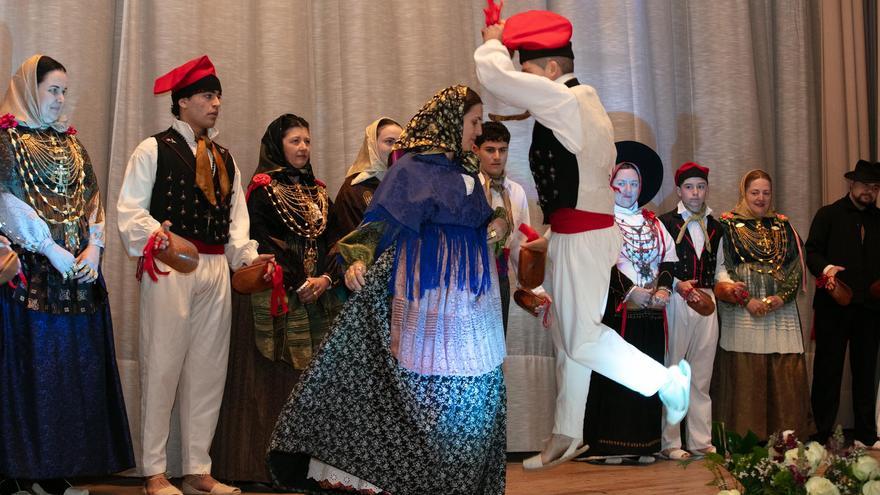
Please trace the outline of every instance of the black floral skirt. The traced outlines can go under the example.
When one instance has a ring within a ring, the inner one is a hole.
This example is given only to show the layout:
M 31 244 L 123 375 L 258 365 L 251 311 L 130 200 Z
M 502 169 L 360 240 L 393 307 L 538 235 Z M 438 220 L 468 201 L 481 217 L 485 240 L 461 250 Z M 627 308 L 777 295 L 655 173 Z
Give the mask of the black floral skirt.
M 315 481 L 306 478 L 310 457 L 315 458 L 369 482 L 394 495 L 419 494 L 503 494 L 505 488 L 506 392 L 500 367 L 480 376 L 435 376 L 418 374 L 400 367 L 390 350 L 390 311 L 388 290 L 394 250 L 389 248 L 370 269 L 365 288 L 349 299 L 317 354 L 290 396 L 280 415 L 269 446 L 268 463 L 272 479 L 279 487 L 324 494 Z

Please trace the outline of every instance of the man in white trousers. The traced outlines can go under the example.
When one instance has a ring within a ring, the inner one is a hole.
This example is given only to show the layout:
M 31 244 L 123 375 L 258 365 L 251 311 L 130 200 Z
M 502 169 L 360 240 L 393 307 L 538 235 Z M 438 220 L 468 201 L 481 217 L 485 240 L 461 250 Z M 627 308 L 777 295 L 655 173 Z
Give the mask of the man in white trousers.
M 525 460 L 524 469 L 540 469 L 558 465 L 586 451 L 588 446 L 582 445 L 583 421 L 591 369 L 646 396 L 658 393 L 668 411 L 667 420 L 676 424 L 687 409 L 690 373 L 687 363 L 667 369 L 626 342 L 617 333 L 601 323 L 606 301 L 611 268 L 617 260 L 622 243 L 613 216 L 614 195 L 610 185 L 610 173 L 616 157 L 612 124 L 594 89 L 578 82 L 573 73 L 572 26 L 566 18 L 548 11 L 528 11 L 483 29 L 484 44 L 475 51 L 476 73 L 484 89 L 504 104 L 527 110 L 536 119 L 529 158 L 545 220 L 551 225 L 548 253 L 550 266 L 549 289 L 554 301 L 557 323 L 552 330 L 557 356 L 557 397 L 553 434 L 540 454 Z M 518 49 L 522 72 L 516 70 L 509 56 Z
M 229 151 L 212 141 L 218 132 L 213 128 L 219 114 L 222 90 L 213 65 L 206 55 L 190 61 L 156 80 L 153 93 L 172 92 L 172 112 L 176 118 L 170 128 L 142 141 L 130 156 L 117 205 L 119 231 L 129 256 L 141 256 L 140 327 L 140 355 L 142 442 L 141 468 L 148 495 L 208 494 L 231 495 L 240 493 L 240 489 L 219 483 L 210 476 L 211 462 L 209 454 L 223 394 L 228 361 L 231 321 L 231 302 L 229 270 L 271 259 L 257 253 L 257 243 L 249 239 L 249 219 L 239 171 Z M 180 273 L 152 257 L 168 246 L 168 231 L 191 241 L 199 249 L 199 266 L 190 273 Z M 166 449 L 172 408 L 176 398 L 179 407 L 184 480 L 181 492 L 166 479 Z
M 673 264 L 674 293 L 667 308 L 668 338 L 667 365 L 686 358 L 692 369 L 690 403 L 685 424 L 688 452 L 683 449 L 680 425 L 664 425 L 661 440 L 661 456 L 674 460 L 684 460 L 692 454 L 701 455 L 716 451 L 711 443 L 711 401 L 709 392 L 719 331 L 717 313 L 703 316 L 687 304 L 701 296 L 693 291 L 700 291 L 714 300 L 713 289 L 722 229 L 705 202 L 709 187 L 709 169 L 691 161 L 680 166 L 675 175 L 676 192 L 680 200 L 675 208 L 659 217 L 674 239 L 679 262 Z

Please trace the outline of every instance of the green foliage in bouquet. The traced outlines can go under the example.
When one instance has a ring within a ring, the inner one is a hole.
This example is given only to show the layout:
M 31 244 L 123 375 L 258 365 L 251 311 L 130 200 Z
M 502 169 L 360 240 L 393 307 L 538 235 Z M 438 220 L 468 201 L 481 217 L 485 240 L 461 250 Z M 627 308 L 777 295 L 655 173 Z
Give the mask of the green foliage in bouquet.
M 721 490 L 718 495 L 880 495 L 880 464 L 860 448 L 845 447 L 844 437 L 839 426 L 825 448 L 817 442 L 801 443 L 792 431 L 773 433 L 765 444 L 750 430 L 745 436 L 726 431 L 723 423 L 713 423 L 713 442 L 718 452 L 705 455 L 705 465 L 713 473 L 713 480 L 709 484 Z

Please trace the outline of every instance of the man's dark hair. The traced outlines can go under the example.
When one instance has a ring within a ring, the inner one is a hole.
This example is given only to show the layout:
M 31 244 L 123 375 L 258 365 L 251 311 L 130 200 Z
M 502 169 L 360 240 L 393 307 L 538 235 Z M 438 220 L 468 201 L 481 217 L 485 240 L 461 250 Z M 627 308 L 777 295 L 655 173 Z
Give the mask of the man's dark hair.
M 479 148 L 484 142 L 491 141 L 509 143 L 511 136 L 509 130 L 500 122 L 489 121 L 482 124 L 482 134 L 475 139 L 475 145 Z
M 546 68 L 547 63 L 552 60 L 557 62 L 563 74 L 572 73 L 574 70 L 574 64 L 573 59 L 567 57 L 557 56 L 552 56 L 548 57 L 543 57 L 529 60 L 543 69 Z
M 180 118 L 180 109 L 179 100 L 183 98 L 190 98 L 200 93 L 213 91 L 217 90 L 209 89 L 201 89 L 197 90 L 189 91 L 184 90 L 180 93 L 176 94 L 172 92 L 172 101 L 171 112 L 176 118 Z M 222 95 L 222 91 L 218 91 L 219 94 Z
M 66 68 L 61 63 L 50 57 L 43 55 L 38 61 L 36 69 L 37 83 L 42 83 L 46 75 L 50 72 L 57 70 L 67 73 Z

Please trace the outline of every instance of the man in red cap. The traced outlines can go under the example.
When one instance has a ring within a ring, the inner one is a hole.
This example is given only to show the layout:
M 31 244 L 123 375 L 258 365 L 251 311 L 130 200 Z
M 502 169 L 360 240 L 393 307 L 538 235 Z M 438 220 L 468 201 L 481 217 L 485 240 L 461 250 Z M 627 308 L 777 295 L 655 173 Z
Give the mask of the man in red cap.
M 668 349 L 665 362 L 670 365 L 686 358 L 692 368 L 691 395 L 686 424 L 687 445 L 693 454 L 702 455 L 715 450 L 711 442 L 711 401 L 709 392 L 719 331 L 717 313 L 705 315 L 699 313 L 689 305 L 687 301 L 696 302 L 702 297 L 714 299 L 713 291 L 717 260 L 724 258 L 719 256 L 721 233 L 720 225 L 705 202 L 709 187 L 708 179 L 709 169 L 693 162 L 687 162 L 675 172 L 676 193 L 680 199 L 676 208 L 659 217 L 674 239 L 679 262 L 673 266 L 674 292 L 667 307 L 668 331 Z M 681 431 L 679 426 L 666 424 L 661 437 L 661 454 L 668 459 L 680 460 L 690 457 L 690 453 L 682 449 Z
M 238 494 L 241 490 L 217 482 L 210 476 L 211 462 L 209 454 L 225 384 L 231 325 L 231 302 L 229 270 L 265 261 L 269 255 L 258 255 L 256 242 L 249 239 L 249 219 L 238 168 L 228 150 L 212 141 L 218 133 L 214 127 L 221 105 L 221 85 L 210 60 L 205 55 L 178 67 L 155 81 L 154 94 L 171 91 L 174 120 L 170 128 L 142 141 L 130 156 L 117 205 L 119 233 L 130 256 L 142 256 L 141 265 L 150 276 L 141 277 L 140 306 L 140 351 L 142 446 L 141 467 L 148 495 L 177 495 L 182 493 L 166 479 L 166 448 L 172 407 L 178 398 L 184 480 L 182 488 L 185 494 Z M 169 246 L 169 231 L 192 242 L 199 250 L 198 268 L 189 273 L 179 273 L 152 257 Z
M 557 397 L 553 434 L 540 454 L 524 461 L 525 469 L 538 469 L 557 465 L 578 455 L 588 448 L 582 444 L 584 413 L 591 369 L 646 396 L 658 393 L 668 410 L 667 419 L 676 423 L 687 408 L 689 389 L 689 371 L 687 363 L 669 369 L 639 351 L 602 322 L 609 285 L 611 268 L 616 263 L 622 242 L 614 222 L 614 195 L 609 183 L 616 156 L 612 124 L 594 89 L 578 82 L 573 73 L 572 26 L 566 18 L 549 11 L 528 11 L 483 29 L 484 44 L 475 51 L 477 77 L 487 92 L 508 105 L 526 109 L 536 119 L 529 159 L 545 220 L 551 227 L 548 253 L 551 260 L 548 286 L 554 299 L 558 324 L 551 330 L 557 354 Z M 518 50 L 523 72 L 515 69 L 508 50 Z

